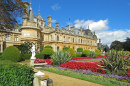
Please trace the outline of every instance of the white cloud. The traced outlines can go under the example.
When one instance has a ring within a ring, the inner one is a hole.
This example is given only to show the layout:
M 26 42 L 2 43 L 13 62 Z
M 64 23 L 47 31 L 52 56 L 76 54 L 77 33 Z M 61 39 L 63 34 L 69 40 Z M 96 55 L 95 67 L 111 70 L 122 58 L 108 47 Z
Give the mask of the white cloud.
M 88 29 L 88 25 L 89 25 L 89 29 L 93 32 L 95 31 L 98 39 L 100 38 L 102 42 L 102 44 L 107 44 L 109 47 L 110 45 L 113 41 L 117 40 L 122 42 L 125 41 L 126 37 L 130 37 L 130 30 L 129 29 L 123 30 L 115 30 L 113 31 L 109 30 L 108 21 L 108 19 L 104 20 L 94 21 L 95 20 L 90 20 L 84 21 L 86 20 L 79 20 L 79 19 L 74 21 L 75 25 L 76 28 L 80 28 L 81 26 L 86 29 Z
M 56 20 L 51 20 L 52 23 L 56 23 Z
M 100 32 L 96 33 L 98 40 L 100 38 L 101 39 L 103 44 L 107 44 L 110 45 L 113 41 L 117 40 L 123 42 L 125 41 L 126 37 L 130 37 L 130 30 L 119 30 L 115 31 L 103 31 L 99 33 Z
M 108 22 L 108 19 L 104 20 L 100 20 L 96 22 L 92 20 L 86 20 L 88 21 L 82 20 L 75 20 L 74 24 L 75 22 L 75 27 L 78 28 L 82 27 L 81 26 L 86 29 L 88 29 L 88 25 L 89 25 L 89 29 L 92 31 L 94 31 L 98 32 L 103 30 L 107 30 L 108 28 L 108 24 L 107 26 Z
M 53 10 L 58 10 L 62 7 L 61 6 L 60 7 L 58 3 L 54 5 L 51 7 Z

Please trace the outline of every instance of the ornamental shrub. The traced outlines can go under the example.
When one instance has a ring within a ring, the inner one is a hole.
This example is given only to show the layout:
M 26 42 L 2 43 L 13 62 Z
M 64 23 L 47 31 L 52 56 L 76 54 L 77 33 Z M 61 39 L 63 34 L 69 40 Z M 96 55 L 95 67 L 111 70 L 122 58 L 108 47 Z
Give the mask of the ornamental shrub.
M 52 46 L 48 46 L 50 45 L 46 46 L 45 47 L 45 48 L 49 48 L 53 49 Z
M 88 54 L 92 51 L 88 50 L 84 50 L 82 53 L 82 56 L 86 57 L 90 55 Z
M 82 52 L 84 50 L 81 48 L 77 48 L 77 52 Z
M 65 47 L 64 46 L 63 51 L 67 51 L 69 48 L 70 47 Z
M 34 76 L 33 75 L 34 73 L 33 68 L 29 67 L 26 65 L 22 65 L 16 64 L 13 62 L 7 60 L 3 60 L 1 61 L 0 62 L 0 86 L 33 86 L 33 82 Z
M 67 62 L 71 60 L 71 56 L 70 53 L 69 53 L 66 51 L 58 51 L 54 53 L 51 57 L 52 61 L 53 59 L 53 64 L 55 65 L 59 65 L 63 63 Z
M 89 57 L 94 58 L 97 56 L 95 52 L 91 51 L 89 54 Z
M 97 56 L 101 56 L 101 51 L 98 49 L 96 49 L 95 52 L 97 55 Z
M 130 56 L 126 58 L 125 59 L 126 53 L 124 52 L 119 52 L 115 50 L 110 50 L 110 57 L 108 58 L 101 59 L 103 60 L 101 61 L 103 65 L 104 65 L 106 69 L 112 72 L 126 71 Z
M 70 48 L 66 51 L 69 52 L 72 57 L 76 57 L 76 51 L 75 53 L 74 49 Z
M 76 54 L 76 57 L 82 57 L 82 54 Z
M 21 55 L 20 57 L 20 53 L 19 49 L 14 46 L 10 46 L 8 47 L 3 51 L 2 56 L 3 59 L 8 60 L 15 62 L 21 61 L 22 59 Z
M 49 56 L 53 55 L 54 52 L 53 49 L 49 48 L 44 48 L 42 52 L 43 56 L 44 54 L 44 59 L 50 59 L 51 57 Z

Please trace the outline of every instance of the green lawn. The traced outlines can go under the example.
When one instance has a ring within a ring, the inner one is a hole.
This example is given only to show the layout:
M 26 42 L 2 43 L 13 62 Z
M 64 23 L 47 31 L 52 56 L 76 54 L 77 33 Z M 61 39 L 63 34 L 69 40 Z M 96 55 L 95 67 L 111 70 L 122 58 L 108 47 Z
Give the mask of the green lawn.
M 102 59 L 92 59 L 88 60 L 84 60 L 76 61 L 74 62 L 79 62 L 90 61 L 102 61 Z
M 20 61 L 24 63 L 25 62 L 30 62 L 30 59 L 26 59 L 25 61 Z

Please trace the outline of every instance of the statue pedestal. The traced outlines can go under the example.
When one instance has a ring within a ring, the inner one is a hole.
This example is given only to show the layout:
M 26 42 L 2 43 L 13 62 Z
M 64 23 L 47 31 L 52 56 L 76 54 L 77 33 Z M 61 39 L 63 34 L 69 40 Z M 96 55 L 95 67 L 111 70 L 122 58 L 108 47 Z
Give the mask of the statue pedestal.
M 34 60 L 36 59 L 30 59 L 30 66 L 34 66 Z

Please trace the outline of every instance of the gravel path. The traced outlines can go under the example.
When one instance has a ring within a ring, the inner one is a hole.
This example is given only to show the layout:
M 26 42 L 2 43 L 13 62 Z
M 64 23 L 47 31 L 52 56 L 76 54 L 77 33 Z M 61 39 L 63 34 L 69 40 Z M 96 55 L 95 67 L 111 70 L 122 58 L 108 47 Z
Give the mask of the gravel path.
M 96 83 L 83 80 L 70 77 L 58 74 L 46 71 L 42 70 L 46 75 L 49 75 L 49 78 L 53 80 L 53 86 L 106 86 L 104 85 L 98 84 Z M 34 68 L 34 72 L 37 72 L 37 69 Z M 29 63 L 28 62 L 28 64 L 29 64 Z

